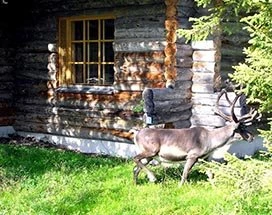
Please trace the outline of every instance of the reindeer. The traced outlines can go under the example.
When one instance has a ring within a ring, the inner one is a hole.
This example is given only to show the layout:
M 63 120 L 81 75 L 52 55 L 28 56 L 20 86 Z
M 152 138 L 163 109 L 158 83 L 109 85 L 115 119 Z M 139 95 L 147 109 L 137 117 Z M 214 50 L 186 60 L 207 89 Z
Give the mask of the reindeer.
M 230 123 L 220 128 L 209 129 L 202 127 L 195 127 L 179 129 L 167 129 L 145 128 L 138 131 L 134 137 L 134 141 L 140 152 L 133 159 L 136 164 L 133 170 L 135 185 L 137 182 L 137 178 L 141 170 L 143 169 L 151 182 L 155 182 L 156 178 L 153 172 L 146 167 L 151 160 L 158 158 L 162 162 L 180 162 L 185 161 L 184 167 L 181 180 L 180 185 L 184 184 L 187 180 L 189 172 L 196 162 L 201 158 L 203 159 L 207 157 L 216 149 L 223 146 L 233 137 L 235 133 L 239 133 L 242 137 L 244 139 L 250 142 L 253 138 L 253 136 L 246 128 L 253 120 L 256 116 L 258 112 L 254 109 L 250 109 L 248 113 L 242 116 L 238 119 L 234 112 L 234 106 L 241 94 L 237 94 L 232 103 L 229 99 L 226 90 L 222 90 L 219 94 L 216 102 L 215 113 Z M 230 110 L 231 115 L 224 114 L 218 107 L 220 99 L 224 94 L 230 105 L 231 111 Z

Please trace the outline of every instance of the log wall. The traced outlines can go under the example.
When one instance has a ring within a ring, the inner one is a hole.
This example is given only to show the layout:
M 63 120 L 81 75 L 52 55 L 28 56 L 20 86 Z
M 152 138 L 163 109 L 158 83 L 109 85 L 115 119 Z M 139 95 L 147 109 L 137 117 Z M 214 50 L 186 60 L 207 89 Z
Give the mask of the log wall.
M 189 17 L 194 16 L 195 12 L 194 7 L 194 2 L 191 0 L 165 0 L 166 10 L 165 28 L 166 32 L 166 45 L 164 51 L 165 56 L 164 61 L 164 68 L 165 88 L 147 88 L 143 91 L 144 107 L 145 112 L 144 119 L 146 123 L 152 125 L 165 124 L 166 127 L 182 128 L 186 127 L 190 127 L 191 108 L 192 106 L 191 100 L 192 94 L 191 90 L 192 84 L 192 75 L 193 77 L 192 66 L 193 61 L 192 58 L 193 50 L 191 44 L 185 44 L 184 38 L 177 38 L 176 31 L 179 28 L 190 28 Z
M 2 3 L 0 5 L 0 20 L 4 20 L 6 22 L 0 22 L 0 126 L 5 126 L 13 124 L 14 120 L 15 111 L 13 107 L 13 95 L 14 85 L 13 80 L 14 82 L 13 75 L 13 62 L 12 58 L 10 58 L 12 50 L 8 39 L 10 36 L 10 27 L 5 16 L 7 14 L 3 11 L 7 11 L 7 5 Z
M 230 21 L 229 25 L 232 25 L 234 30 L 235 28 L 237 31 L 231 35 L 223 34 L 222 33 L 221 48 L 221 72 L 220 72 L 222 80 L 222 86 L 224 87 L 228 87 L 229 74 L 233 74 L 234 69 L 231 67 L 239 64 L 237 63 L 244 62 L 245 55 L 243 52 L 243 48 L 248 46 L 249 35 L 248 34 L 245 30 L 242 30 L 243 27 L 241 23 L 231 23 Z
M 135 113 L 133 110 L 143 98 L 145 102 L 144 108 L 147 115 L 152 117 L 152 124 L 169 123 L 176 128 L 180 128 L 201 125 L 221 126 L 223 122 L 211 113 L 216 92 L 221 86 L 218 81 L 221 56 L 219 49 L 220 43 L 216 40 L 187 44 L 183 38 L 177 38 L 175 32 L 177 28 L 190 28 L 189 18 L 198 15 L 195 5 L 193 0 L 118 0 L 114 1 L 58 0 L 56 5 L 56 0 L 35 0 L 28 2 L 27 10 L 23 10 L 18 14 L 21 18 L 15 22 L 8 23 L 1 27 L 0 34 L 1 43 L 0 54 L 0 125 L 13 124 L 16 131 L 22 131 L 55 134 L 76 137 L 131 142 L 132 135 L 128 131 L 134 126 L 142 127 L 145 123 L 142 119 L 142 113 Z M 98 15 L 111 12 L 115 14 L 115 36 L 113 47 L 115 54 L 114 70 L 115 74 L 115 81 L 112 87 L 66 87 L 58 86 L 58 54 L 56 45 L 58 41 L 58 18 L 68 16 L 89 15 Z M 227 63 L 231 58 L 223 52 L 223 58 Z M 12 26 L 12 30 L 5 31 L 7 26 Z M 17 3 L 9 8 L 19 7 Z M 5 21 L 0 21 L 2 26 Z M 7 38 L 11 39 L 6 43 Z
M 132 110 L 142 100 L 142 91 L 145 87 L 158 88 L 165 87 L 164 64 L 166 42 L 165 31 L 166 6 L 164 0 L 126 1 L 122 0 L 116 1 L 80 1 L 76 0 L 66 1 L 58 1 L 57 8 L 54 0 L 37 0 L 32 2 L 29 13 L 25 14 L 17 28 L 16 34 L 20 36 L 13 45 L 18 50 L 14 54 L 17 63 L 15 68 L 16 74 L 16 120 L 13 127 L 18 131 L 36 132 L 86 138 L 131 142 L 132 135 L 127 131 L 136 126 L 143 127 L 142 114 L 136 113 Z M 56 47 L 58 28 L 57 30 L 58 17 L 82 15 L 91 15 L 107 13 L 115 13 L 115 39 L 113 46 L 115 53 L 115 81 L 112 87 L 105 90 L 100 87 L 94 89 L 83 87 L 76 87 L 64 88 L 58 85 L 57 81 L 58 71 L 58 55 Z
M 233 89 L 229 89 L 226 83 L 229 74 L 233 72 L 232 66 L 233 66 L 238 62 L 243 60 L 242 50 L 247 39 L 246 34 L 243 32 L 237 33 L 231 36 L 217 32 L 217 34 L 210 36 L 206 41 L 196 41 L 192 42 L 193 54 L 193 63 L 192 67 L 193 75 L 192 82 L 193 80 L 192 89 L 192 115 L 190 119 L 192 126 L 220 127 L 225 125 L 225 121 L 219 116 L 214 113 L 216 99 L 219 91 L 223 88 L 225 88 L 229 91 L 233 91 Z M 236 105 L 235 111 L 238 117 L 239 116 L 247 111 L 246 101 L 245 98 L 241 98 Z M 222 101 L 219 105 L 219 108 L 229 115 L 229 105 L 222 97 Z M 196 8 L 196 16 L 201 16 L 207 14 L 207 10 Z M 229 93 L 230 97 L 234 98 L 234 93 Z

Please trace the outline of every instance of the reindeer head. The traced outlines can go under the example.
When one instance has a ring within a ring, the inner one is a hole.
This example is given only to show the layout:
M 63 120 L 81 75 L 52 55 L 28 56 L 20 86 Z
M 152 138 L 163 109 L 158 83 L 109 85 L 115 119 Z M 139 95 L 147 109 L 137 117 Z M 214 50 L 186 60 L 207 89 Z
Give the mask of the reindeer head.
M 234 100 L 231 102 L 227 94 L 227 91 L 223 89 L 218 96 L 216 103 L 215 112 L 217 114 L 227 121 L 230 122 L 233 127 L 235 133 L 239 133 L 244 140 L 249 141 L 249 142 L 253 140 L 253 134 L 249 131 L 247 127 L 252 124 L 253 120 L 261 117 L 256 110 L 251 108 L 249 112 L 243 115 L 239 118 L 235 115 L 234 110 L 235 105 L 237 101 L 242 95 L 243 94 L 237 94 Z M 230 104 L 231 112 L 230 110 L 231 115 L 227 115 L 220 110 L 219 107 L 219 101 L 220 99 L 224 94 L 228 103 Z

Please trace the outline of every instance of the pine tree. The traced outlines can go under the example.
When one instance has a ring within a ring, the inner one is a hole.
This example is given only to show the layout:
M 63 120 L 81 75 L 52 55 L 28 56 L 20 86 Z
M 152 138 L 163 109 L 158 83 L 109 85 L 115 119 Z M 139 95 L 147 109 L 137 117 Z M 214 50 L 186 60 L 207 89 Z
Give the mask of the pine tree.
M 233 66 L 235 72 L 229 77 L 235 82 L 245 87 L 242 90 L 247 96 L 250 102 L 259 104 L 259 111 L 268 114 L 272 112 L 272 18 L 272 0 L 197 0 L 195 1 L 199 7 L 207 8 L 210 14 L 199 18 L 190 18 L 193 24 L 191 29 L 187 30 L 183 29 L 179 29 L 177 32 L 178 36 L 186 37 L 187 41 L 194 40 L 201 40 L 205 39 L 210 35 L 216 34 L 218 31 L 228 33 L 228 34 L 235 33 L 236 29 L 231 28 L 228 24 L 230 20 L 235 20 L 242 25 L 244 30 L 248 31 L 250 38 L 248 42 L 250 44 L 244 50 L 246 57 L 245 61 Z M 270 129 L 261 131 L 261 134 L 265 139 L 267 143 L 272 143 L 272 117 L 269 120 Z

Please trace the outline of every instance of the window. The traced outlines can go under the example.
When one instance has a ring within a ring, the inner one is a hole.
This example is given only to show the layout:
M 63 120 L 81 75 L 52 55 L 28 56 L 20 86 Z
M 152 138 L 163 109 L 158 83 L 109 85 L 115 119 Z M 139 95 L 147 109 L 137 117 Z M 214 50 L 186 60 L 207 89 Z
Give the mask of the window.
M 114 38 L 114 21 L 113 17 L 94 18 L 78 17 L 64 18 L 60 19 L 59 26 L 59 80 L 61 85 L 81 84 L 98 85 L 111 85 L 114 80 L 114 72 L 113 68 L 114 60 L 114 54 L 112 45 Z

